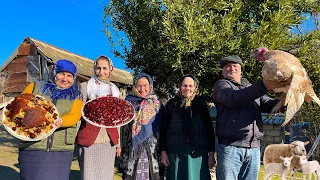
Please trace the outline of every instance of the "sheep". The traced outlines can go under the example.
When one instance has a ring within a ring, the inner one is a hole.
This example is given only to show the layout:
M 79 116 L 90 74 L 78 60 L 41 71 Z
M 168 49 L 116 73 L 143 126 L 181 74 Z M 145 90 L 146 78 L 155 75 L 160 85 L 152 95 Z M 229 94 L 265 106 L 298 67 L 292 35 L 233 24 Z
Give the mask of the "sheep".
M 272 177 L 275 173 L 279 173 L 281 176 L 281 180 L 285 180 L 286 178 L 286 176 L 289 172 L 291 168 L 290 169 L 291 160 L 293 157 L 294 156 L 288 157 L 283 158 L 285 157 L 280 156 L 280 159 L 284 162 L 280 163 L 270 163 L 265 166 L 265 169 L 264 180 L 271 179 Z
M 266 147 L 264 153 L 263 162 L 264 166 L 265 166 L 270 163 L 280 163 L 282 162 L 279 156 L 286 157 L 294 156 L 291 163 L 291 168 L 294 172 L 294 177 L 296 177 L 296 172 L 301 166 L 299 162 L 299 158 L 294 155 L 306 155 L 306 151 L 305 147 L 309 142 L 310 141 L 305 142 L 299 141 L 295 141 L 290 144 L 271 144 Z
M 298 169 L 299 171 L 301 168 L 300 160 L 300 156 L 298 155 L 294 155 L 291 161 L 291 166 L 290 166 L 292 171 L 291 172 L 291 176 L 295 178 L 293 179 L 296 179 L 296 174 Z
M 280 156 L 287 157 L 289 157 L 293 155 L 297 155 L 301 156 L 302 155 L 306 155 L 306 151 L 305 146 L 306 145 L 310 142 L 309 141 L 305 142 L 299 141 L 295 141 L 290 144 L 271 144 L 266 147 L 264 153 L 263 164 L 265 165 L 272 162 L 275 163 L 280 163 L 281 161 Z
M 319 180 L 320 178 L 320 166 L 318 162 L 318 161 L 314 160 L 316 161 L 308 161 L 306 157 L 307 156 L 300 156 L 300 162 L 303 175 L 303 179 L 307 179 L 306 178 L 307 173 L 309 175 L 309 179 L 313 178 L 312 177 L 312 173 L 313 174 L 315 175 L 316 172 L 318 178 L 317 179 Z

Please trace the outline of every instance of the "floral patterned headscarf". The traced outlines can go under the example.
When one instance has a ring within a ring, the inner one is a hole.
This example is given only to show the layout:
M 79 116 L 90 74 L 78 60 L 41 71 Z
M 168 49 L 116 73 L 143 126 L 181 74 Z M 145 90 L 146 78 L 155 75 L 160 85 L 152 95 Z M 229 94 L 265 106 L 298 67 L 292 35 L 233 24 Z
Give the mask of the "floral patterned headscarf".
M 132 91 L 133 95 L 126 97 L 130 101 L 137 101 L 141 102 L 140 104 L 136 104 L 134 105 L 137 113 L 135 117 L 132 132 L 133 137 L 137 135 L 141 131 L 142 127 L 148 124 L 151 119 L 152 122 L 152 119 L 156 114 L 160 107 L 160 102 L 157 97 L 154 93 L 153 88 L 153 80 L 148 74 L 142 73 L 140 74 L 134 78 Z M 145 98 L 140 94 L 136 88 L 136 84 L 141 78 L 145 78 L 149 81 L 150 89 L 149 96 L 148 94 Z

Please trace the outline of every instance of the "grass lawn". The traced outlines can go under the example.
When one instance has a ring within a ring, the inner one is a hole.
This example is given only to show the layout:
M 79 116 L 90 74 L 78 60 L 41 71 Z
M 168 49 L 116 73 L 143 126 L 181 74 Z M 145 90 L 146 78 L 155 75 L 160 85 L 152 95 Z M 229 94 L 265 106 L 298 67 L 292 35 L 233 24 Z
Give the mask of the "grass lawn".
M 0 176 L 0 180 L 15 180 L 19 179 L 18 157 L 18 151 L 17 146 L 18 140 L 12 136 L 8 134 L 4 128 L 1 123 L 0 126 Z M 77 160 L 74 160 L 72 163 L 70 175 L 70 180 L 79 180 L 80 178 L 80 173 L 79 166 Z M 118 173 L 118 171 L 115 167 L 115 173 L 114 180 L 121 180 L 121 173 Z
M 0 180 L 15 180 L 19 179 L 18 157 L 18 151 L 17 146 L 18 140 L 12 136 L 8 134 L 2 125 L 1 123 L 0 126 L 0 176 Z M 72 163 L 70 175 L 70 180 L 76 180 L 80 179 L 80 173 L 78 163 L 75 159 Z M 115 167 L 115 173 L 114 180 L 121 180 L 121 173 L 118 173 L 118 171 Z M 259 176 L 259 180 L 263 180 L 264 170 L 263 166 L 261 166 Z M 276 180 L 280 179 L 279 175 L 275 175 L 272 179 L 272 180 Z M 298 179 L 302 179 L 302 174 L 298 172 Z M 288 178 L 289 180 L 289 175 Z
M 264 169 L 263 165 L 261 165 L 260 170 L 260 171 L 259 175 L 258 180 L 263 180 L 264 173 Z M 272 180 L 280 180 L 281 178 L 281 176 L 280 176 L 277 174 L 273 176 Z M 297 179 L 302 179 L 302 174 L 301 172 L 297 172 Z M 294 179 L 290 177 L 290 173 L 288 174 L 286 179 Z

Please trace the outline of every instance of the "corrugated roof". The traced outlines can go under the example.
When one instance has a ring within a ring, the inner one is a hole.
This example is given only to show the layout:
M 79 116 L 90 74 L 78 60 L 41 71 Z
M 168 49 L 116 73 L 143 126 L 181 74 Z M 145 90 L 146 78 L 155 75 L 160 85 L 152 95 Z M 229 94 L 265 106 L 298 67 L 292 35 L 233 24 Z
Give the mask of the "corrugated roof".
M 278 115 L 270 115 L 263 113 L 262 114 L 262 121 L 264 124 L 275 125 L 282 125 L 282 123 L 283 123 L 285 119 L 284 120 L 284 115 L 280 114 Z
M 18 52 L 18 48 L 17 48 L 4 63 L 0 68 L 0 71 L 3 71 L 5 67 L 7 67 L 12 60 L 17 56 Z
M 77 67 L 79 75 L 80 74 L 91 77 L 93 74 L 93 63 L 94 61 L 85 57 L 69 52 L 65 50 L 48 44 L 38 40 L 31 38 L 30 38 L 35 44 L 42 53 L 44 54 L 55 63 L 56 62 L 61 59 L 66 59 L 72 61 Z M 119 82 L 125 84 L 129 84 L 131 85 L 133 81 L 133 77 L 131 73 L 124 70 L 119 69 L 115 68 L 110 79 L 111 81 L 115 82 Z

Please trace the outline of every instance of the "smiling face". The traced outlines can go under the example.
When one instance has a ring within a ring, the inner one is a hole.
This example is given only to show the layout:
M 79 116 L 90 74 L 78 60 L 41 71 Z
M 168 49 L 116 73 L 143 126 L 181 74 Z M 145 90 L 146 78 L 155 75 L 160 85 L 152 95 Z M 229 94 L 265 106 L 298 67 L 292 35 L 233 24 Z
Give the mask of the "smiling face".
M 74 78 L 72 74 L 68 72 L 64 71 L 57 73 L 56 76 L 56 85 L 61 88 L 68 88 L 72 86 L 74 82 Z
M 224 66 L 222 70 L 222 74 L 224 78 L 230 78 L 240 83 L 241 77 L 241 65 L 237 63 L 231 62 L 228 63 Z
M 183 81 L 180 88 L 181 94 L 186 98 L 190 98 L 193 94 L 195 90 L 195 81 L 190 77 L 185 77 Z
M 148 79 L 145 77 L 141 77 L 143 78 L 140 78 L 137 82 L 135 86 L 136 90 L 140 93 L 141 96 L 146 97 L 148 95 L 149 95 L 151 87 L 150 86 Z
M 105 79 L 109 78 L 110 74 L 110 65 L 108 60 L 104 58 L 101 58 L 96 61 L 95 70 L 96 77 L 97 76 L 102 80 L 107 80 Z

